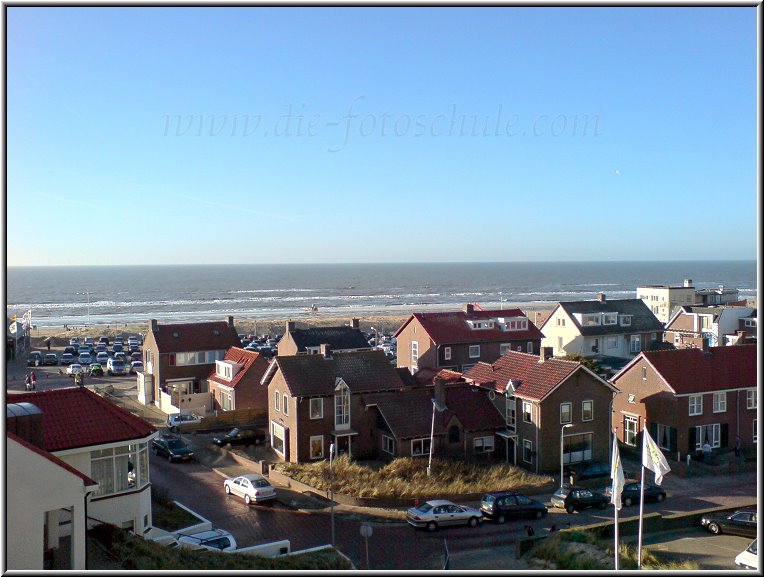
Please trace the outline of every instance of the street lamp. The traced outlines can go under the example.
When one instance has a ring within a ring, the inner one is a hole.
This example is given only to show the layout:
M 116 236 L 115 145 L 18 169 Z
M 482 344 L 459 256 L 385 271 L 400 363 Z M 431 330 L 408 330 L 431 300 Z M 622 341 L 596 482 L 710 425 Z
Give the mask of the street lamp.
M 374 331 L 375 335 L 375 347 L 378 346 L 379 342 L 378 341 L 378 332 L 376 328 L 372 326 L 373 327 L 369 327 Z
M 335 444 L 331 442 L 329 451 L 330 453 L 329 457 L 330 463 L 330 494 L 331 498 L 330 502 L 331 518 L 331 540 L 332 546 L 335 546 L 335 536 L 334 513 L 334 498 L 333 475 L 333 460 L 335 452 Z
M 563 486 L 564 473 L 563 470 L 563 447 L 564 431 L 565 429 L 574 426 L 569 423 L 563 425 L 561 429 L 560 438 L 560 488 L 564 487 Z
M 429 453 L 428 465 L 427 470 L 427 476 L 429 477 L 431 473 L 431 466 L 432 458 L 433 444 L 435 415 L 436 409 L 439 413 L 445 411 L 447 407 L 441 407 L 437 400 L 434 398 L 432 398 L 433 409 L 432 416 L 431 431 Z

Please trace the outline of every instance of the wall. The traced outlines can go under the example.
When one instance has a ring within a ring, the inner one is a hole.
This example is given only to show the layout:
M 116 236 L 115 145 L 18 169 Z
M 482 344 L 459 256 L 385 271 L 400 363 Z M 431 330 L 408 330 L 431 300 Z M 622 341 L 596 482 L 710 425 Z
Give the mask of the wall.
M 564 356 L 567 354 L 580 354 L 582 355 L 591 354 L 584 351 L 584 343 L 579 331 L 575 324 L 574 320 L 568 316 L 562 308 L 558 306 L 553 313 L 542 326 L 541 330 L 544 336 L 541 342 L 541 347 L 553 347 L 553 352 L 554 356 Z M 564 350 L 561 351 L 558 347 L 558 337 L 563 337 L 563 344 Z M 565 319 L 565 327 L 557 326 L 557 319 Z
M 411 317 L 403 330 L 397 337 L 397 367 L 402 367 L 411 368 L 411 341 L 418 341 L 418 368 L 427 367 L 436 367 L 438 362 L 437 355 L 437 350 L 429 336 L 419 321 L 415 318 Z

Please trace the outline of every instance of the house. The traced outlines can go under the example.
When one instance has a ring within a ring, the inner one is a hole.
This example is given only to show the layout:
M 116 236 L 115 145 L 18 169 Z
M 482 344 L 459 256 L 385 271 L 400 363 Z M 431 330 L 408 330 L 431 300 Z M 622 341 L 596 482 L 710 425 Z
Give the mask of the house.
M 554 356 L 578 355 L 595 359 L 599 356 L 628 360 L 637 355 L 640 351 L 649 349 L 653 344 L 663 340 L 663 325 L 650 310 L 641 299 L 629 299 L 607 300 L 605 293 L 599 293 L 597 300 L 560 302 L 541 327 L 544 337 L 541 343 L 543 347 L 553 347 Z
M 696 292 L 695 304 L 703 306 L 723 305 L 738 301 L 739 297 L 739 292 L 737 288 L 732 288 L 719 285 L 718 288 L 712 288 L 698 289 Z
M 6 440 L 6 462 L 13 464 L 6 469 L 6 507 L 6 569 L 12 571 L 28 570 L 37 571 L 54 568 L 81 570 L 86 570 L 86 517 L 90 495 L 97 489 L 97 483 L 79 471 L 32 442 L 9 431 Z M 17 405 L 7 405 L 7 419 L 9 424 L 20 417 Z M 66 536 L 60 531 L 59 519 L 67 519 Z M 30 411 L 30 415 L 40 410 L 26 403 L 24 409 Z M 52 563 L 57 553 L 63 563 Z
M 757 442 L 757 404 L 756 345 L 740 345 L 725 347 L 697 348 L 644 352 L 637 356 L 611 379 L 619 390 L 613 405 L 614 422 L 619 440 L 627 445 L 639 447 L 641 434 L 646 420 L 653 440 L 671 457 L 684 459 L 687 454 L 697 455 L 706 439 L 714 449 L 724 451 L 733 446 L 738 435 L 744 449 L 755 449 Z
M 131 531 L 140 536 L 150 534 L 152 527 L 151 491 L 149 475 L 149 444 L 157 430 L 148 422 L 116 406 L 84 387 L 75 387 L 13 395 L 7 407 L 7 431 L 37 447 L 36 456 L 24 454 L 35 471 L 54 471 L 53 465 L 57 466 L 53 478 L 65 476 L 59 469 L 63 468 L 77 478 L 79 497 L 75 508 L 57 507 L 55 493 L 61 491 L 61 497 L 71 501 L 74 490 L 71 479 L 67 478 L 63 486 L 55 485 L 49 476 L 30 477 L 25 480 L 36 488 L 36 494 L 27 501 L 20 501 L 24 515 L 32 515 L 19 523 L 33 524 L 41 529 L 22 533 L 28 539 L 37 542 L 38 536 L 45 534 L 46 548 L 56 546 L 61 537 L 72 536 L 74 563 L 80 563 L 79 538 L 81 515 L 85 515 L 90 523 L 106 522 Z M 42 507 L 45 512 L 44 519 L 37 516 Z M 13 449 L 18 452 L 24 452 L 20 446 Z M 49 463 L 43 463 L 38 457 L 46 459 Z M 42 453 L 49 453 L 53 459 Z
M 725 305 L 727 306 L 684 306 L 677 309 L 667 324 L 665 337 L 668 342 L 672 342 L 676 348 L 693 347 L 703 348 L 713 346 L 720 346 L 724 344 L 726 335 L 735 335 L 739 329 L 739 319 L 750 317 L 754 310 L 750 307 Z
M 295 329 L 295 321 L 287 321 L 286 330 L 278 345 L 278 356 L 284 356 L 300 354 L 319 354 L 320 344 L 328 344 L 333 352 L 349 352 L 363 350 L 371 350 L 371 347 L 360 329 L 359 319 L 353 318 L 350 326 L 330 327 L 319 327 L 304 329 Z
M 213 409 L 232 410 L 250 408 L 267 408 L 267 389 L 261 381 L 270 364 L 268 360 L 257 352 L 247 350 L 234 346 L 229 349 L 221 360 L 216 360 L 214 370 L 207 376 L 207 387 L 213 399 Z
M 648 285 L 637 287 L 637 295 L 653 313 L 662 324 L 666 324 L 677 306 L 695 305 L 696 293 L 691 279 L 685 279 L 682 286 L 662 285 Z
M 465 381 L 487 391 L 506 421 L 502 436 L 508 461 L 537 473 L 553 473 L 560 470 L 561 463 L 566 464 L 594 461 L 609 461 L 611 446 L 611 410 L 616 388 L 579 362 L 550 357 L 548 350 L 539 356 L 515 351 L 510 351 L 493 363 L 479 363 L 464 374 Z
M 422 368 L 443 369 L 465 371 L 479 362 L 493 362 L 509 350 L 538 354 L 543 335 L 520 309 L 494 310 L 483 310 L 473 304 L 466 304 L 461 311 L 413 313 L 396 332 L 397 344 L 397 367 L 406 367 L 413 373 Z
M 145 370 L 138 374 L 138 400 L 145 404 L 152 403 L 168 414 L 179 412 L 196 412 L 203 415 L 213 409 L 212 396 L 207 389 L 207 378 L 215 367 L 215 362 L 223 359 L 229 348 L 233 346 L 241 347 L 241 342 L 233 324 L 233 317 L 229 316 L 227 321 L 183 323 L 159 325 L 156 319 L 150 320 L 148 332 L 143 345 Z
M 755 308 L 752 313 L 745 317 L 741 317 L 738 321 L 739 325 L 735 335 L 725 335 L 725 345 L 729 345 L 753 343 L 757 343 L 757 313 Z
M 459 373 L 441 369 L 428 385 L 405 386 L 400 391 L 363 394 L 363 400 L 367 411 L 373 409 L 379 414 L 376 443 L 378 458 L 391 459 L 398 457 L 429 457 L 431 439 L 433 457 L 445 459 L 457 459 L 495 458 L 496 434 L 504 429 L 504 419 L 488 397 L 487 393 L 466 383 Z
M 374 452 L 376 435 L 376 413 L 366 410 L 362 395 L 374 392 L 399 390 L 403 384 L 396 370 L 381 350 L 333 353 L 330 346 L 322 344 L 318 355 L 277 356 L 262 381 L 268 388 L 271 447 L 284 461 L 303 462 L 329 457 L 329 446 L 334 443 L 339 454 L 346 453 L 353 458 L 367 458 Z

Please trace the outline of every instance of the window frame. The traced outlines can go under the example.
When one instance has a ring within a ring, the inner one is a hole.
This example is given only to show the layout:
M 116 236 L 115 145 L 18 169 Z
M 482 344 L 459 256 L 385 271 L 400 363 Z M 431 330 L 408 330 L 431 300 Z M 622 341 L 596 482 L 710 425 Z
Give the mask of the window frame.
M 748 389 L 746 392 L 746 409 L 753 410 L 757 409 L 757 389 Z
M 593 408 L 593 399 L 582 400 L 582 416 L 581 420 L 585 422 L 588 421 L 592 421 L 594 413 Z M 588 402 L 590 408 L 588 409 L 589 415 L 588 419 L 586 416 L 587 412 L 586 406 Z
M 313 435 L 309 437 L 309 455 L 311 460 L 316 460 L 324 458 L 324 435 Z M 321 446 L 320 454 L 315 455 L 313 451 L 314 447 L 314 441 L 318 441 L 316 440 L 320 440 Z
M 450 346 L 446 346 L 445 348 L 444 346 L 444 360 L 447 361 L 451 360 L 452 356 L 452 349 Z
M 560 405 L 559 412 L 560 424 L 572 423 L 572 402 L 561 402 Z M 567 420 L 564 420 L 564 409 L 567 409 Z
M 395 439 L 387 435 L 383 434 L 382 437 L 382 451 L 391 455 L 395 455 Z
M 524 423 L 533 424 L 533 404 L 528 401 L 523 401 L 522 406 L 522 418 Z M 526 414 L 528 418 L 526 420 Z M 528 409 L 526 412 L 526 408 Z
M 279 390 L 275 388 L 274 393 L 275 391 L 274 406 L 274 411 L 280 413 L 281 411 L 281 394 Z
M 418 348 L 418 341 L 412 340 L 410 350 L 411 366 L 417 369 L 418 365 L 418 359 L 419 355 Z
M 688 395 L 688 412 L 689 416 L 701 416 L 703 413 L 703 394 L 696 394 L 694 395 Z
M 323 407 L 324 401 L 323 397 L 313 397 L 309 399 L 309 419 L 314 420 L 323 419 L 324 414 Z M 318 402 L 319 410 L 317 416 L 314 416 L 314 402 Z
M 479 344 L 477 345 L 469 345 L 468 354 L 469 358 L 471 359 L 480 358 L 480 346 Z M 475 348 L 476 350 L 476 355 L 475 352 Z
M 501 343 L 500 346 L 500 356 L 503 356 L 508 352 L 512 350 L 512 343 Z
M 285 393 L 283 394 L 282 405 L 282 411 L 283 415 L 288 416 L 289 414 L 289 399 L 288 395 Z
M 727 408 L 727 395 L 725 391 L 715 392 L 714 391 L 713 396 L 712 413 L 722 413 L 726 412 Z
M 419 437 L 421 438 L 411 439 L 411 445 L 410 445 L 412 457 L 419 457 L 428 456 L 430 453 L 430 437 Z M 421 446 L 421 453 L 415 453 L 414 449 L 416 444 Z
M 635 447 L 637 446 L 638 426 L 638 418 L 628 415 L 624 415 L 624 444 Z M 630 428 L 629 424 L 633 424 L 633 433 Z
M 523 462 L 528 463 L 533 463 L 533 442 L 529 439 L 523 439 L 522 458 Z M 528 458 L 526 458 L 526 451 L 527 455 Z
M 495 443 L 493 434 L 488 436 L 478 437 L 473 437 L 473 454 L 493 453 L 495 449 Z

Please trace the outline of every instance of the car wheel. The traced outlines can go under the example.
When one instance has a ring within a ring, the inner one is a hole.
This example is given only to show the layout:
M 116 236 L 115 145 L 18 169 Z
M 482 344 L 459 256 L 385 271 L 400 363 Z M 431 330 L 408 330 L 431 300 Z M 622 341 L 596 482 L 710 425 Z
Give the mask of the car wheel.
M 626 506 L 630 506 L 634 503 L 633 502 L 632 498 L 628 497 L 623 500 L 623 504 Z
M 713 522 L 708 525 L 708 530 L 712 533 L 717 535 L 721 532 L 720 528 L 718 524 L 714 522 Z
M 229 485 L 225 485 L 224 488 L 225 493 L 230 496 L 231 490 Z
M 542 518 L 544 514 L 545 513 L 540 510 L 536 510 L 534 514 L 535 519 L 540 519 Z
M 575 509 L 576 508 L 572 505 L 568 505 L 567 507 L 566 505 L 566 511 L 570 514 L 574 513 Z
M 504 514 L 499 514 L 497 518 L 496 519 L 498 524 L 504 524 L 506 520 L 506 518 Z
M 468 521 L 468 525 L 471 527 L 473 527 L 477 526 L 478 522 L 478 518 L 476 517 L 470 517 Z
M 244 499 L 246 504 L 249 505 L 251 501 L 251 496 L 250 498 L 249 494 L 246 494 Z
M 665 495 L 661 493 L 660 492 L 657 496 L 657 502 L 661 502 L 665 499 Z

